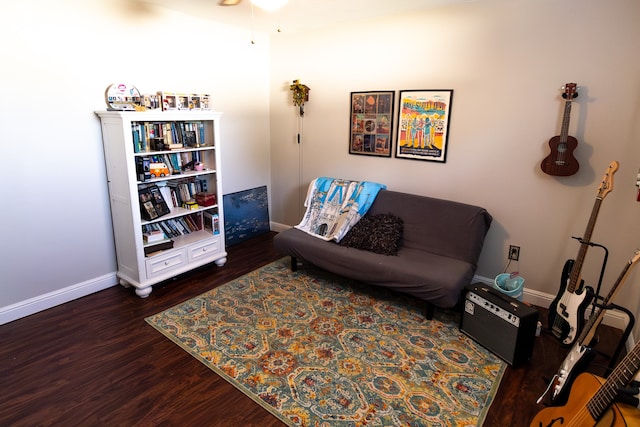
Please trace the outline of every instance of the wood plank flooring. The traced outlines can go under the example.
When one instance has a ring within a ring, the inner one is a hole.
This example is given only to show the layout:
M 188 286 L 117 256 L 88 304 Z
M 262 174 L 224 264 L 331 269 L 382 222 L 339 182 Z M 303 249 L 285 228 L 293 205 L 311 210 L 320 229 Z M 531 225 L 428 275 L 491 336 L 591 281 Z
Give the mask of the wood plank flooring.
M 267 427 L 284 425 L 280 421 L 147 324 L 143 319 L 280 258 L 272 244 L 272 232 L 230 248 L 227 264 L 223 267 L 207 266 L 155 287 L 149 298 L 140 299 L 129 289 L 117 286 L 22 319 L 0 326 L 0 426 L 6 426 L 256 426 Z M 546 386 L 546 381 L 557 369 L 566 351 L 553 337 L 544 334 L 537 338 L 531 363 L 515 369 L 509 367 L 485 422 L 486 426 L 528 426 L 531 418 L 543 407 L 534 403 Z M 607 327 L 598 349 L 612 352 L 621 332 Z M 602 356 L 594 365 L 594 372 L 604 375 L 600 364 L 608 364 Z

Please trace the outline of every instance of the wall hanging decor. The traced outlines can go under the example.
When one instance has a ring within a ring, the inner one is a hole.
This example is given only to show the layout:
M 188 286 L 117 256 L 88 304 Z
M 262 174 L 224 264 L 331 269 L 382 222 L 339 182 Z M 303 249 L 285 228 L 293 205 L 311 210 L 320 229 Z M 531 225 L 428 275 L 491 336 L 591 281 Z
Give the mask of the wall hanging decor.
M 357 154 L 390 157 L 392 150 L 392 138 L 394 98 L 395 91 L 372 91 L 370 92 L 351 92 L 350 117 L 350 131 L 349 154 Z
M 293 100 L 293 104 L 299 107 L 300 116 L 304 116 L 304 104 L 309 101 L 309 94 L 310 88 L 302 83 L 297 79 L 290 85 L 290 89 L 292 92 Z
M 453 91 L 449 89 L 444 90 L 412 90 L 400 91 L 399 112 L 396 151 L 396 157 L 401 158 L 440 162 L 445 163 L 448 149 L 448 131 Z

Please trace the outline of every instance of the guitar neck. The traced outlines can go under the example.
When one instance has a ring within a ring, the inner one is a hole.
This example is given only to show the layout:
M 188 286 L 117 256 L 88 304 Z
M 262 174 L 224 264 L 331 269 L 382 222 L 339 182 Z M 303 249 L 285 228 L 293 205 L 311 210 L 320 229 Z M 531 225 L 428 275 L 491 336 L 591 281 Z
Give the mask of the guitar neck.
M 566 143 L 568 138 L 568 131 L 570 119 L 571 109 L 571 102 L 569 99 L 565 102 L 563 120 L 561 130 L 560 139 L 560 143 Z
M 590 241 L 595 225 L 601 205 L 603 199 L 601 197 L 597 197 L 585 232 L 581 242 L 580 249 L 574 265 L 571 270 L 570 281 L 567 290 L 570 293 L 574 293 L 577 287 L 581 275 L 581 271 L 588 249 L 590 245 Z
M 594 420 L 599 419 L 602 414 L 607 410 L 617 395 L 620 388 L 626 386 L 631 379 L 633 378 L 640 368 L 640 343 L 638 343 L 630 353 L 619 363 L 615 369 L 609 376 L 606 381 L 589 401 L 586 406 Z

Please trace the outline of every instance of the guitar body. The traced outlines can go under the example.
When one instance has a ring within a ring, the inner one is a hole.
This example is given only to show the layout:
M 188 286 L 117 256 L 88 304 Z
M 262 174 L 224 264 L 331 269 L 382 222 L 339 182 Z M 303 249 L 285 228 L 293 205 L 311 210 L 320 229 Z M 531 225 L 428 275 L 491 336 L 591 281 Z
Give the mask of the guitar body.
M 568 333 L 568 325 L 566 322 L 558 323 L 562 319 L 556 319 L 558 316 L 558 304 L 562 295 L 565 293 L 572 268 L 575 263 L 574 259 L 568 259 L 565 263 L 561 274 L 559 291 L 557 295 L 550 304 L 548 312 L 548 326 L 550 331 L 554 325 L 560 325 L 562 340 Z
M 575 137 L 567 135 L 566 142 L 562 142 L 561 136 L 554 136 L 548 142 L 551 152 L 541 163 L 541 170 L 548 175 L 559 176 L 570 176 L 576 174 L 579 169 L 579 163 L 572 154 L 577 147 L 578 141 Z
M 593 347 L 583 346 L 576 343 L 568 353 L 558 373 L 558 377 L 556 380 L 551 398 L 551 405 L 556 406 L 565 405 L 568 400 L 571 387 L 577 376 L 585 371 L 594 358 L 595 354 Z
M 583 373 L 577 377 L 571 389 L 571 393 L 565 406 L 551 407 L 543 409 L 532 420 L 530 427 L 547 427 L 576 426 L 585 427 L 589 426 L 606 427 L 628 427 L 640 425 L 640 410 L 624 404 L 612 404 L 599 420 L 593 419 L 586 405 L 606 380 L 589 373 Z
M 548 316 L 549 322 L 549 327 L 557 338 L 561 340 L 566 345 L 571 345 L 574 341 L 584 325 L 585 321 L 584 316 L 586 309 L 593 299 L 593 290 L 589 287 L 584 287 L 582 280 L 577 291 L 572 293 L 567 291 L 567 283 L 574 265 L 574 260 L 568 260 L 565 264 L 561 277 L 561 283 L 560 290 L 557 296 L 551 303 Z

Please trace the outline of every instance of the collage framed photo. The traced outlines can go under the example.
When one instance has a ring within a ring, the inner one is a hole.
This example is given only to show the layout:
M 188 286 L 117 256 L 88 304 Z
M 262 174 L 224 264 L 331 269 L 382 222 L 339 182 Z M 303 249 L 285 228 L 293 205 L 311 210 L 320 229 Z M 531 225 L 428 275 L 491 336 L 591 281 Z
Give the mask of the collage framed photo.
M 440 90 L 404 90 L 399 92 L 399 109 L 396 151 L 396 157 L 410 159 L 439 162 L 446 162 L 448 147 L 448 136 L 453 90 L 448 89 Z
M 391 157 L 392 149 L 392 136 L 394 112 L 394 101 L 395 91 L 370 91 L 368 92 L 351 92 L 350 113 L 350 124 L 349 153 L 352 154 L 387 157 Z

